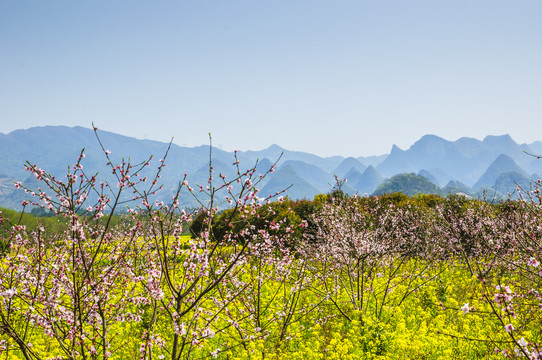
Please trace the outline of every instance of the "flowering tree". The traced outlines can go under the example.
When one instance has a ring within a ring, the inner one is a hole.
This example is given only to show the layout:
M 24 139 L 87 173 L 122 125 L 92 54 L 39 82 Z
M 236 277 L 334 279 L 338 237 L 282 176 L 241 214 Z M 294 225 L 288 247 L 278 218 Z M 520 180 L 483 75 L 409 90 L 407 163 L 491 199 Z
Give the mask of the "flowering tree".
M 484 320 L 492 322 L 509 338 L 509 342 L 490 339 L 475 339 L 479 341 L 488 341 L 495 344 L 497 350 L 510 357 L 526 357 L 530 359 L 540 359 L 540 343 L 526 341 L 532 334 L 523 334 L 526 329 L 536 323 L 542 328 L 540 285 L 542 273 L 539 269 L 542 237 L 541 215 L 538 198 L 539 191 L 528 195 L 529 201 L 506 201 L 496 206 L 481 201 L 471 206 L 464 199 L 453 198 L 443 206 L 437 208 L 441 226 L 440 236 L 441 242 L 448 245 L 449 253 L 460 256 L 468 270 L 482 290 L 481 306 L 487 306 L 488 312 L 476 312 Z M 465 299 L 465 304 L 461 309 L 465 315 L 474 307 L 470 303 L 479 299 Z M 465 334 L 465 338 L 469 338 L 469 334 Z M 508 344 L 513 344 L 512 350 Z
M 24 203 L 48 209 L 67 219 L 68 225 L 63 233 L 52 237 L 44 236 L 44 229 L 40 228 L 29 234 L 22 227 L 14 227 L 11 233 L 10 249 L 0 269 L 0 294 L 2 305 L 0 312 L 0 326 L 27 359 L 40 359 L 43 348 L 48 341 L 41 344 L 32 344 L 29 340 L 38 331 L 57 343 L 54 352 L 59 358 L 108 358 L 117 346 L 122 346 L 125 340 L 118 338 L 114 332 L 120 323 L 137 320 L 138 316 L 131 305 L 139 295 L 139 281 L 134 276 L 132 263 L 138 259 L 133 244 L 139 236 L 140 225 L 135 225 L 120 232 L 111 228 L 111 219 L 118 206 L 123 203 L 121 197 L 125 191 L 134 188 L 146 180 L 138 177 L 138 172 L 146 166 L 147 162 L 134 166 L 128 161 L 114 167 L 109 158 L 109 152 L 104 149 L 113 173 L 118 183 L 116 188 L 105 182 L 97 183 L 96 175 L 90 176 L 84 172 L 82 162 L 85 156 L 83 151 L 65 179 L 57 179 L 35 165 L 28 164 L 27 168 L 44 187 L 36 190 L 25 189 L 33 199 Z M 96 200 L 89 206 L 90 197 Z
M 542 358 L 542 344 L 538 334 L 533 334 L 525 330 L 534 324 L 540 329 L 542 325 L 542 270 L 540 264 L 542 260 L 542 219 L 540 191 L 535 186 L 534 191 L 526 193 L 528 202 L 525 198 L 518 202 L 504 202 L 500 218 L 500 235 L 495 237 L 505 243 L 503 251 L 494 250 L 497 266 L 494 271 L 494 281 L 485 286 L 484 298 L 490 306 L 493 318 L 497 320 L 503 332 L 507 334 L 514 347 L 512 352 L 505 348 L 502 351 L 504 355 L 538 359 Z M 484 243 L 488 246 L 494 245 L 495 241 Z M 540 186 L 540 180 L 535 185 Z
M 63 233 L 52 237 L 45 236 L 42 228 L 28 234 L 23 227 L 13 227 L 10 237 L 10 249 L 0 268 L 0 328 L 12 341 L 1 345 L 1 351 L 11 351 L 14 346 L 28 359 L 40 359 L 45 346 L 60 359 L 104 359 L 135 347 L 134 339 L 141 338 L 139 349 L 141 359 L 152 358 L 155 353 L 175 359 L 190 357 L 194 349 L 224 328 L 219 315 L 251 284 L 239 280 L 246 258 L 247 248 L 255 239 L 252 235 L 227 233 L 219 239 L 213 237 L 212 219 L 222 204 L 232 204 L 234 214 L 253 215 L 266 199 L 258 198 L 256 185 L 265 176 L 256 174 L 256 167 L 243 171 L 236 157 L 237 178 L 229 180 L 219 173 L 220 184 L 215 186 L 211 152 L 208 185 L 199 187 L 199 194 L 183 178 L 169 204 L 152 200 L 161 187 L 158 182 L 169 148 L 151 180 L 140 175 L 150 164 L 152 157 L 136 165 L 126 160 L 116 166 L 97 135 L 116 185 L 105 180 L 99 183 L 97 175 L 88 175 L 83 169 L 84 150 L 64 180 L 58 179 L 35 165 L 28 164 L 27 168 L 42 185 L 38 190 L 25 189 L 32 199 L 24 203 L 48 209 L 67 219 L 69 224 Z M 205 226 L 192 240 L 180 239 L 183 228 L 192 216 L 179 208 L 179 196 L 186 187 L 200 202 Z M 112 227 L 112 220 L 119 206 L 132 204 L 121 228 Z M 39 333 L 56 341 L 54 349 L 50 349 L 50 339 L 39 344 L 28 341 Z M 216 198 L 219 192 L 227 194 L 221 201 Z
M 366 316 L 376 319 L 380 319 L 384 307 L 401 305 L 404 299 L 429 280 L 423 276 L 431 266 L 430 245 L 432 237 L 425 215 L 409 207 L 399 208 L 391 204 L 382 204 L 377 196 L 371 206 L 363 206 L 358 197 L 340 196 L 331 198 L 315 216 L 313 220 L 317 227 L 316 235 L 311 235 L 304 252 L 311 264 L 312 274 L 320 285 L 313 288 L 322 297 L 331 302 L 343 317 L 350 321 L 355 318 L 363 323 Z M 415 263 L 423 255 L 427 260 L 422 267 Z M 408 266 L 410 273 L 406 278 L 403 270 Z M 341 301 L 346 293 L 347 302 Z
M 247 275 L 247 266 L 255 255 L 267 261 L 268 253 L 255 253 L 269 240 L 268 227 L 256 231 L 254 226 L 234 230 L 233 220 L 256 216 L 259 209 L 274 197 L 259 198 L 257 186 L 266 174 L 273 171 L 274 165 L 264 174 L 257 174 L 257 165 L 246 170 L 242 170 L 236 155 L 234 163 L 237 175 L 231 180 L 222 174 L 215 176 L 210 152 L 208 183 L 204 185 L 195 184 L 193 189 L 185 179 L 179 185 L 178 195 L 184 186 L 200 201 L 200 222 L 204 225 L 186 242 L 181 237 L 183 226 L 190 218 L 182 211 L 180 219 L 173 216 L 177 204 L 170 207 L 144 200 L 142 211 L 149 215 L 151 219 L 146 237 L 148 247 L 144 250 L 148 255 L 146 261 L 156 271 L 154 276 L 145 283 L 149 295 L 152 316 L 141 353 L 141 357 L 151 354 L 155 345 L 159 345 L 161 355 L 173 359 L 189 358 L 218 333 L 233 328 L 233 332 L 239 335 L 236 341 L 218 343 L 210 355 L 214 356 L 232 346 L 237 346 L 253 339 L 260 329 L 238 325 L 244 321 L 252 321 L 254 315 L 252 309 L 235 309 L 239 300 L 244 305 L 247 298 L 246 290 L 253 288 L 256 279 Z M 213 221 L 222 205 L 231 206 L 227 217 L 221 220 L 228 225 L 225 231 L 215 233 Z M 206 202 L 202 201 L 200 194 L 206 195 Z M 157 324 L 170 324 L 165 327 Z

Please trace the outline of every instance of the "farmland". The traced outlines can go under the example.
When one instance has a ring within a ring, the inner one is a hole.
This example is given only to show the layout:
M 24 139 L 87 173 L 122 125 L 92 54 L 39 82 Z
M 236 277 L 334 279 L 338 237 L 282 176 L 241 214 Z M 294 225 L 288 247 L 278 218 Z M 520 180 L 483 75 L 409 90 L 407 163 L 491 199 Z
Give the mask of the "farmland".
M 53 211 L 54 232 L 47 221 L 33 218 L 27 224 L 19 213 L 1 215 L 3 245 L 0 272 L 0 359 L 186 359 L 209 358 L 232 359 L 355 359 L 360 358 L 391 359 L 478 359 L 510 357 L 540 359 L 542 318 L 540 290 L 542 229 L 539 191 L 525 193 L 524 199 L 493 204 L 460 196 L 419 195 L 411 197 L 398 193 L 371 197 L 350 196 L 342 192 L 340 181 L 334 191 L 308 200 L 290 201 L 280 193 L 265 199 L 258 196 L 258 182 L 262 177 L 253 169 L 242 170 L 236 161 L 237 176 L 229 180 L 210 171 L 208 186 L 198 186 L 181 179 L 177 195 L 184 188 L 209 197 L 195 212 L 180 209 L 175 195 L 168 204 L 151 199 L 159 189 L 160 166 L 154 179 L 138 178 L 138 166 L 125 163 L 111 167 L 117 186 L 111 186 L 82 171 L 83 152 L 64 181 L 56 179 L 34 165 L 27 168 L 43 186 L 34 190 L 26 189 L 30 196 L 29 204 Z M 123 204 L 129 205 L 127 213 L 115 215 Z M 132 200 L 123 200 L 126 192 L 134 194 Z

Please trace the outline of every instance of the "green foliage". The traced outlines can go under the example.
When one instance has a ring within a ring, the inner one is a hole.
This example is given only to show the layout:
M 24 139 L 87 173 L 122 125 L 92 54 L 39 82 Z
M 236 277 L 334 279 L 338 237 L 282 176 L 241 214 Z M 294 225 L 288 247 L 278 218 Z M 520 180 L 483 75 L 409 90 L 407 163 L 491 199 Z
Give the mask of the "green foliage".
M 9 245 L 8 241 L 9 235 L 12 231 L 12 226 L 22 226 L 26 228 L 29 233 L 40 227 L 44 227 L 43 228 L 47 234 L 59 234 L 64 230 L 68 220 L 59 216 L 39 216 L 0 207 L 0 254 L 4 253 Z
M 375 190 L 374 195 L 379 195 L 397 192 L 402 192 L 407 195 L 415 195 L 419 193 L 426 194 L 440 194 L 440 188 L 424 177 L 411 173 L 403 173 L 405 174 L 400 174 L 386 180 Z
M 60 235 L 64 232 L 69 221 L 66 217 L 56 215 L 51 212 L 43 210 L 33 210 L 29 213 L 0 207 L 0 256 L 9 246 L 8 240 L 13 229 L 11 228 L 14 226 L 24 227 L 29 234 L 41 227 L 47 236 Z M 110 226 L 114 227 L 125 226 L 129 226 L 133 223 L 127 215 L 114 215 L 109 218 L 103 218 L 96 221 L 99 224 L 104 225 L 105 221 L 109 221 Z
M 278 201 L 263 205 L 257 210 L 256 214 L 244 214 L 232 209 L 227 209 L 219 213 L 213 217 L 211 226 L 213 239 L 216 240 L 222 239 L 232 228 L 233 233 L 239 234 L 243 229 L 253 226 L 257 230 L 268 229 L 270 225 L 276 226 L 278 229 L 269 231 L 271 235 L 275 235 L 279 234 L 287 229 L 293 232 L 292 237 L 293 241 L 300 241 L 305 231 L 299 226 L 304 219 L 308 225 L 304 229 L 310 231 L 314 225 L 311 219 L 311 215 L 315 213 L 320 207 L 323 202 L 328 201 L 330 197 L 326 195 L 320 195 L 313 201 L 304 199 L 302 200 L 291 200 L 287 198 L 279 202 Z M 204 221 L 209 221 L 207 216 L 204 212 L 200 212 L 192 221 L 189 226 L 192 237 L 195 238 L 199 236 L 202 230 L 206 228 Z M 290 246 L 295 246 L 293 242 Z
M 434 194 L 417 194 L 411 198 L 415 203 L 422 204 L 431 208 L 435 208 L 437 205 L 441 204 L 445 201 L 444 200 L 441 196 Z

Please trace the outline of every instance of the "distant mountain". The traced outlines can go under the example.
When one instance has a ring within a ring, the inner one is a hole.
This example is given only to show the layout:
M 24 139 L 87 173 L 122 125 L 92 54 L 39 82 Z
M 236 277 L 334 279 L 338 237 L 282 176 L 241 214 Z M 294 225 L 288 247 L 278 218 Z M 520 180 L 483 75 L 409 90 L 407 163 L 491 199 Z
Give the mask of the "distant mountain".
M 273 175 L 265 186 L 260 191 L 261 196 L 265 196 L 274 195 L 281 192 L 289 186 L 291 186 L 283 196 L 289 195 L 288 196 L 293 199 L 302 199 L 304 198 L 311 199 L 316 195 L 321 192 L 298 174 L 292 165 L 287 165 L 282 167 L 277 171 Z
M 532 143 L 528 145 L 528 146 L 532 152 L 533 156 L 534 155 L 542 156 L 542 141 L 536 141 Z
M 357 159 L 352 157 L 348 157 L 341 162 L 338 167 L 333 170 L 332 174 L 336 175 L 340 178 L 344 178 L 347 173 L 354 169 L 361 173 L 365 171 L 367 167 Z
M 290 166 L 294 169 L 300 177 L 304 179 L 309 183 L 321 193 L 325 193 L 329 192 L 334 182 L 333 176 L 321 169 L 314 165 L 309 164 L 302 161 L 288 160 L 281 165 L 279 169 Z
M 410 196 L 421 193 L 424 194 L 440 194 L 440 188 L 436 185 L 424 177 L 417 175 L 414 173 L 405 173 L 403 174 L 399 174 L 387 179 L 375 190 L 374 195 L 378 195 L 387 194 L 395 192 L 401 192 Z
M 409 155 L 410 161 L 417 169 L 422 168 L 426 168 L 445 169 L 452 173 L 456 172 L 461 163 L 465 162 L 466 158 L 461 154 L 453 143 L 437 136 L 433 135 L 425 135 L 413 144 L 409 149 Z
M 473 189 L 472 189 L 465 184 L 455 180 L 450 180 L 445 187 L 441 189 L 441 194 L 444 196 L 451 194 L 463 193 L 464 194 L 471 195 L 474 193 Z
M 501 173 L 496 179 L 493 188 L 501 193 L 505 194 L 512 193 L 510 194 L 516 193 L 518 185 L 521 191 L 530 191 L 531 182 L 531 178 L 522 173 L 511 171 Z
M 390 154 L 354 158 L 341 156 L 323 157 L 299 151 L 291 151 L 276 145 L 257 151 L 238 151 L 235 158 L 233 153 L 203 145 L 191 148 L 149 140 L 141 140 L 101 130 L 99 135 L 104 148 L 111 151 L 110 158 L 116 163 L 129 160 L 133 164 L 144 162 L 153 154 L 150 166 L 141 172 L 141 176 L 152 176 L 159 165 L 159 160 L 167 154 L 166 165 L 159 180 L 165 187 L 157 195 L 158 200 L 168 201 L 186 172 L 191 187 L 197 184 L 207 186 L 209 178 L 209 163 L 212 156 L 213 175 L 212 186 L 220 186 L 222 181 L 219 175 L 223 174 L 231 179 L 257 164 L 256 179 L 259 174 L 265 174 L 276 161 L 276 171 L 269 174 L 258 183 L 258 188 L 273 193 L 293 185 L 289 192 L 291 198 L 311 197 L 318 193 L 328 192 L 335 181 L 333 175 L 348 179 L 342 188 L 346 193 L 370 194 L 376 191 L 377 187 L 387 185 L 386 191 L 391 191 L 390 185 L 406 182 L 398 187 L 404 189 L 417 189 L 413 184 L 421 185 L 424 192 L 440 191 L 444 194 L 460 192 L 476 195 L 484 190 L 506 194 L 518 184 L 527 185 L 530 180 L 542 177 L 542 160 L 524 153 L 542 154 L 542 142 L 538 141 L 528 144 L 518 144 L 509 135 L 487 136 L 482 140 L 464 137 L 454 141 L 449 141 L 434 135 L 423 136 L 405 151 L 393 144 Z M 24 169 L 25 160 L 36 165 L 57 177 L 64 177 L 70 165 L 74 164 L 80 152 L 84 147 L 86 156 L 83 160 L 84 169 L 89 174 L 99 173 L 100 178 L 116 183 L 115 176 L 107 165 L 107 159 L 92 129 L 80 127 L 44 126 L 0 134 L 0 206 L 17 208 L 26 196 L 23 192 L 14 190 L 13 181 L 20 181 L 36 187 L 35 180 Z M 182 193 L 182 206 L 196 206 L 197 202 L 190 194 Z M 437 189 L 422 181 L 418 175 L 431 182 Z M 410 174 L 396 178 L 395 174 Z M 383 175 L 390 178 L 384 183 Z
M 392 176 L 399 173 L 408 173 L 417 171 L 416 167 L 410 162 L 410 154 L 406 151 L 401 150 L 397 145 L 393 145 L 390 155 L 380 164 L 376 168 L 380 173 L 386 176 Z
M 267 158 L 274 162 L 280 157 L 282 162 L 290 160 L 302 161 L 308 164 L 316 166 L 327 172 L 331 172 L 344 158 L 338 156 L 323 158 L 316 155 L 304 152 L 287 150 L 277 145 L 273 145 L 266 149 L 257 151 L 240 151 L 239 154 L 249 159 L 253 160 Z
M 476 173 L 477 165 L 476 161 L 465 156 L 458 150 L 454 143 L 433 135 L 425 135 L 407 150 L 401 153 L 393 152 L 386 159 L 377 169 L 382 172 L 388 175 L 391 173 L 395 174 L 401 172 L 417 172 L 426 169 L 432 169 L 431 173 L 446 173 L 450 178 L 441 180 L 444 182 L 451 179 L 456 179 L 465 182 L 474 182 L 482 172 Z M 410 168 L 393 167 L 386 169 L 387 173 L 382 170 L 383 166 L 393 163 L 408 163 Z M 475 175 L 470 174 L 474 169 Z
M 497 179 L 502 173 L 509 172 L 514 172 L 528 178 L 528 176 L 523 169 L 519 167 L 513 159 L 506 155 L 502 154 L 496 159 L 495 159 L 480 178 L 473 186 L 474 189 L 480 189 L 485 186 L 489 187 L 493 187 Z
M 81 150 L 85 149 L 85 157 L 82 163 L 87 174 L 99 173 L 100 178 L 116 183 L 115 177 L 107 165 L 107 160 L 92 129 L 80 127 L 47 126 L 14 131 L 8 134 L 0 134 L 0 169 L 12 181 L 25 181 L 31 175 L 23 169 L 26 160 L 59 178 L 64 177 L 70 165 L 75 163 Z M 206 185 L 209 177 L 209 146 L 201 146 L 189 148 L 171 144 L 167 157 L 166 166 L 161 174 L 160 182 L 164 185 L 164 190 L 158 193 L 157 200 L 169 201 L 184 173 L 188 174 L 187 180 L 193 185 L 197 183 Z M 109 132 L 98 130 L 104 148 L 110 151 L 110 157 L 115 164 L 130 160 L 132 164 L 144 162 L 153 154 L 150 166 L 141 172 L 141 176 L 153 176 L 158 166 L 158 160 L 165 156 L 169 144 L 150 140 L 140 140 Z M 234 167 L 230 165 L 234 160 L 234 155 L 213 147 L 212 152 L 215 182 L 221 172 L 230 175 L 234 174 Z M 20 207 L 21 198 L 27 198 L 11 187 L 12 194 L 0 194 L 0 206 Z M 239 153 L 240 166 L 242 171 L 253 166 L 256 161 Z M 184 206 L 196 206 L 197 202 L 191 195 L 185 194 L 182 199 Z
M 456 141 L 452 142 L 433 135 L 425 135 L 407 150 L 402 150 L 394 145 L 390 154 L 377 168 L 383 174 L 389 176 L 404 172 L 418 172 L 422 170 L 429 171 L 439 182 L 444 183 L 453 179 L 472 185 L 483 175 L 484 169 L 500 155 L 504 154 L 510 157 L 521 167 L 529 172 L 536 172 L 536 164 L 532 163 L 533 158 L 526 155 L 523 151 L 530 151 L 530 145 L 518 145 L 509 135 L 495 136 L 488 136 L 482 141 L 470 138 L 461 138 Z M 440 179 L 437 172 L 444 176 Z
M 362 175 L 357 169 L 354 168 L 350 168 L 352 169 L 343 177 L 349 184 L 349 185 L 353 184 L 357 182 L 361 179 Z
M 17 130 L 7 135 L 2 134 L 0 144 L 0 167 L 11 176 L 20 178 L 28 175 L 24 170 L 24 164 L 26 160 L 41 167 L 58 176 L 65 174 L 68 164 L 74 164 L 80 152 L 84 147 L 86 156 L 84 160 L 85 167 L 91 171 L 98 171 L 102 172 L 107 170 L 106 164 L 107 160 L 104 155 L 93 131 L 82 127 L 48 126 L 31 128 L 27 130 Z M 101 141 L 105 148 L 111 151 L 110 157 L 116 162 L 129 159 L 134 163 L 142 162 L 154 154 L 154 162 L 164 156 L 169 144 L 156 141 L 146 140 L 140 140 L 105 131 L 98 131 Z M 209 162 L 209 146 L 201 146 L 190 148 L 182 147 L 172 144 L 168 156 L 168 167 L 173 168 L 167 173 L 175 173 L 175 177 L 186 172 L 190 174 Z M 218 149 L 213 148 L 213 159 L 226 163 L 231 162 L 233 158 L 231 154 Z
M 360 191 L 356 189 L 346 182 L 347 183 L 343 183 L 341 189 L 344 193 L 351 195 L 363 195 L 363 193 L 360 193 Z
M 444 186 L 442 185 L 446 184 L 453 179 L 453 177 L 440 168 L 434 168 L 430 169 L 423 169 L 418 172 L 418 175 L 423 176 L 427 178 L 434 183 L 439 186 Z
M 376 169 L 371 165 L 361 174 L 354 169 L 352 170 L 353 174 L 347 174 L 346 177 L 349 181 L 349 185 L 358 190 L 360 194 L 372 194 L 376 189 L 384 180 L 384 179 Z
M 423 169 L 418 172 L 419 177 L 420 176 L 422 176 L 424 177 L 435 184 L 440 186 L 439 182 L 438 181 L 434 175 L 430 172 L 427 170 Z
M 15 191 L 14 184 L 15 181 L 20 180 L 6 176 L 5 177 L 3 173 L 0 177 L 0 207 L 15 209 L 21 208 L 21 202 L 27 198 L 27 195 L 22 191 Z
M 471 138 L 461 138 L 454 142 L 453 143 L 465 158 L 477 159 L 483 162 L 491 161 L 501 154 L 506 154 L 515 160 L 518 161 L 526 160 L 527 158 L 523 156 L 523 150 L 529 148 L 527 144 L 519 145 L 508 135 L 495 136 L 491 135 L 485 137 L 482 141 Z
M 537 178 L 541 178 L 542 170 L 542 159 L 540 159 L 534 158 L 530 163 L 528 167 L 525 169 L 534 174 L 537 174 Z
M 520 167 L 529 172 L 538 170 L 540 165 L 532 164 L 533 157 L 526 154 L 536 152 L 530 147 L 534 144 L 518 144 L 508 135 L 504 135 L 500 136 L 487 136 L 483 141 L 492 151 L 495 158 L 501 154 L 509 155 Z M 534 168 L 530 167 L 534 165 Z
M 486 146 L 479 140 L 474 138 L 463 137 L 453 142 L 457 149 L 464 157 L 468 158 L 472 158 L 483 152 L 488 150 Z
M 387 158 L 388 154 L 384 154 L 382 155 L 376 155 L 363 157 L 359 157 L 357 158 L 359 161 L 367 166 L 371 165 L 375 167 L 382 163 L 386 158 Z
M 520 153 L 522 150 L 520 146 L 510 137 L 507 133 L 506 135 L 502 135 L 498 136 L 490 135 L 486 136 L 482 141 L 484 145 L 491 149 L 501 153 L 516 153 L 514 152 Z

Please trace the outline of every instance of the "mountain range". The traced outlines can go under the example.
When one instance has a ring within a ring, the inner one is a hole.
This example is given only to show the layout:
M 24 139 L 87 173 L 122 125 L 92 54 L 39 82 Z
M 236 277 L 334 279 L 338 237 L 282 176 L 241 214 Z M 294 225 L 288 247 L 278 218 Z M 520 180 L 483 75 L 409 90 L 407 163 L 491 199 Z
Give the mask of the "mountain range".
M 86 156 L 82 163 L 86 171 L 112 179 L 111 171 L 107 167 L 103 149 L 111 151 L 110 156 L 114 163 L 129 159 L 134 163 L 145 161 L 153 154 L 151 165 L 143 175 L 151 175 L 158 165 L 158 160 L 168 151 L 166 165 L 160 179 L 164 186 L 161 197 L 165 200 L 169 199 L 186 172 L 190 184 L 206 184 L 209 176 L 209 163 L 211 158 L 215 174 L 222 173 L 230 178 L 238 172 L 233 164 L 236 156 L 242 170 L 257 165 L 258 172 L 264 174 L 276 162 L 276 171 L 262 179 L 258 186 L 262 195 L 274 194 L 288 187 L 287 195 L 294 199 L 311 198 L 316 194 L 329 192 L 336 179 L 347 179 L 341 190 L 349 193 L 372 194 L 387 180 L 399 174 L 410 173 L 423 177 L 442 191 L 463 192 L 475 196 L 485 190 L 503 194 L 514 192 L 517 184 L 527 188 L 532 180 L 540 178 L 542 162 L 529 154 L 542 154 L 542 142 L 538 141 L 528 144 L 518 144 L 508 135 L 488 136 L 481 140 L 464 137 L 452 142 L 434 135 L 425 135 L 404 151 L 394 144 L 389 154 L 365 157 L 322 157 L 304 152 L 287 150 L 276 145 L 257 151 L 238 151 L 236 154 L 207 146 L 186 147 L 149 140 L 141 140 L 105 131 L 98 131 L 101 144 L 92 129 L 81 127 L 46 126 L 14 131 L 8 134 L 0 134 L 0 206 L 18 209 L 25 194 L 14 189 L 13 182 L 18 181 L 34 186 L 33 179 L 25 170 L 25 161 L 35 164 L 55 176 L 64 176 L 84 147 Z M 185 195 L 185 206 L 195 206 L 198 202 Z M 432 186 L 426 191 L 436 192 Z

